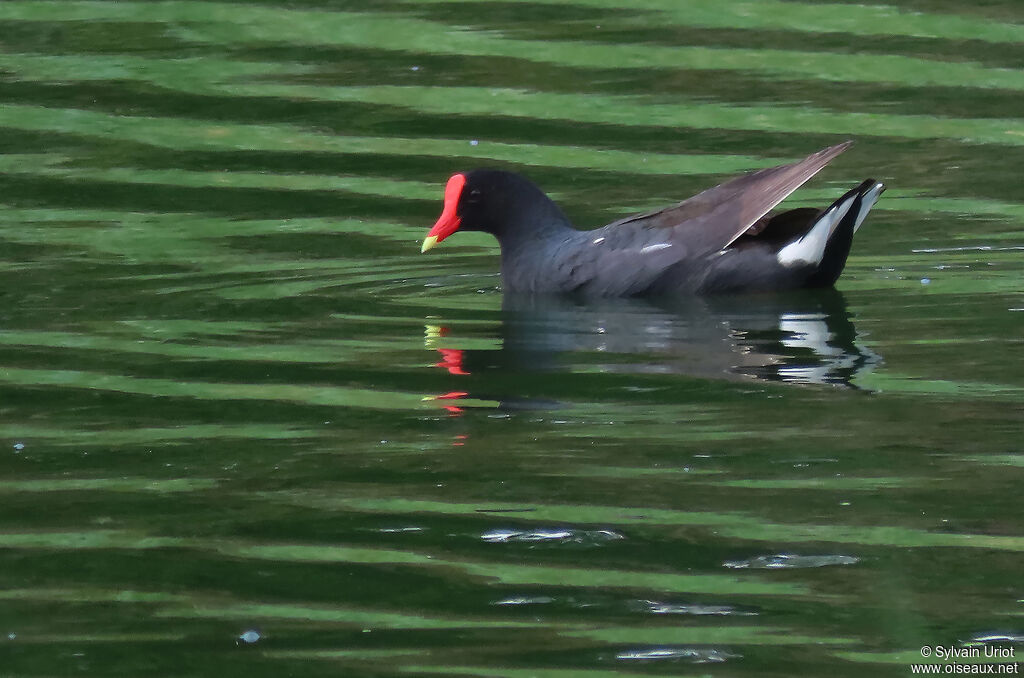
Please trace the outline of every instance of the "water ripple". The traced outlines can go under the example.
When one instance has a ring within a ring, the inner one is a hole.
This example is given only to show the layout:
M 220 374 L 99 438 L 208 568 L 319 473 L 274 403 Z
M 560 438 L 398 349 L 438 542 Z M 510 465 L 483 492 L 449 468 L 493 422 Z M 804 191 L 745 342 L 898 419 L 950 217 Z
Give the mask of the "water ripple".
M 852 556 L 838 555 L 804 555 L 779 554 L 758 556 L 744 560 L 723 562 L 723 566 L 730 569 L 799 569 L 825 567 L 839 565 L 852 565 L 858 563 L 860 559 Z
M 624 540 L 624 536 L 608 529 L 596 530 L 562 529 L 546 529 L 524 530 L 500 529 L 490 531 L 481 535 L 482 540 L 489 543 L 557 543 L 587 545 L 597 545 L 612 541 Z

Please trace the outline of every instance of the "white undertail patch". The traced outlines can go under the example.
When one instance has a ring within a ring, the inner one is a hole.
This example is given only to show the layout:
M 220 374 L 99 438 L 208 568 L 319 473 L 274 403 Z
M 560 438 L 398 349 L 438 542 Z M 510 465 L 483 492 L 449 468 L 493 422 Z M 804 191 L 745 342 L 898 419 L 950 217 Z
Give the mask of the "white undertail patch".
M 854 229 L 854 233 L 856 233 L 885 188 L 883 184 L 879 182 L 863 194 L 860 207 L 855 222 Z
M 852 196 L 840 204 L 832 207 L 819 217 L 817 221 L 804 236 L 783 247 L 777 254 L 777 259 L 782 266 L 793 267 L 800 265 L 817 265 L 822 259 L 828 240 L 838 225 L 847 214 L 857 196 Z

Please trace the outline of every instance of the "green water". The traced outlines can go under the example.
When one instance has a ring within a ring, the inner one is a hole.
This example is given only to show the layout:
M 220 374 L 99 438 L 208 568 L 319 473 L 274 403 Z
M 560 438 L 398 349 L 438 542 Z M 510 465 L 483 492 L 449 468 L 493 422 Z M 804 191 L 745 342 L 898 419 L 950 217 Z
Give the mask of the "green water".
M 926 646 L 1024 648 L 1024 446 L 1024 182 L 1024 13 L 1018 1 L 910 0 L 875 6 L 787 1 L 656 0 L 152 2 L 3 0 L 0 20 L 0 676 L 613 676 L 908 676 Z M 791 200 L 793 205 L 823 205 L 868 176 L 890 186 L 858 237 L 837 294 L 577 305 L 501 299 L 496 244 L 481 234 L 459 234 L 425 256 L 418 245 L 440 210 L 444 182 L 453 171 L 492 164 L 528 173 L 584 227 L 678 200 L 737 173 L 791 160 L 849 138 L 858 143 Z

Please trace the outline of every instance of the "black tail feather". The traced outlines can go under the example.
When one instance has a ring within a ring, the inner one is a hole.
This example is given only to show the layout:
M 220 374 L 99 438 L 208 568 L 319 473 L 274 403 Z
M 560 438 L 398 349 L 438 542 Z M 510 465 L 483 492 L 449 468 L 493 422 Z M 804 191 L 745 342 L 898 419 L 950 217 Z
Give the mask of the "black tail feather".
M 816 270 L 807 279 L 804 286 L 811 288 L 832 287 L 844 269 L 851 247 L 854 233 L 865 195 L 878 183 L 873 179 L 868 179 L 841 197 L 833 205 L 838 205 L 854 196 L 854 202 L 827 242 L 822 259 Z

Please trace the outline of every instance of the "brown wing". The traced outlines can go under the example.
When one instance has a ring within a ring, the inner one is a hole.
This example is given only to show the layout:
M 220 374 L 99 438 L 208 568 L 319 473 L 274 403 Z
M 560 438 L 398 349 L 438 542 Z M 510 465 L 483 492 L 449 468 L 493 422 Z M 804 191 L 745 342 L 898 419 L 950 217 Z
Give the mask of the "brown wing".
M 676 205 L 653 212 L 631 216 L 608 225 L 607 230 L 622 224 L 635 224 L 641 228 L 672 229 L 670 239 L 683 243 L 692 255 L 725 248 L 853 143 L 849 141 L 820 151 L 796 163 L 760 170 L 731 180 L 705 191 Z

